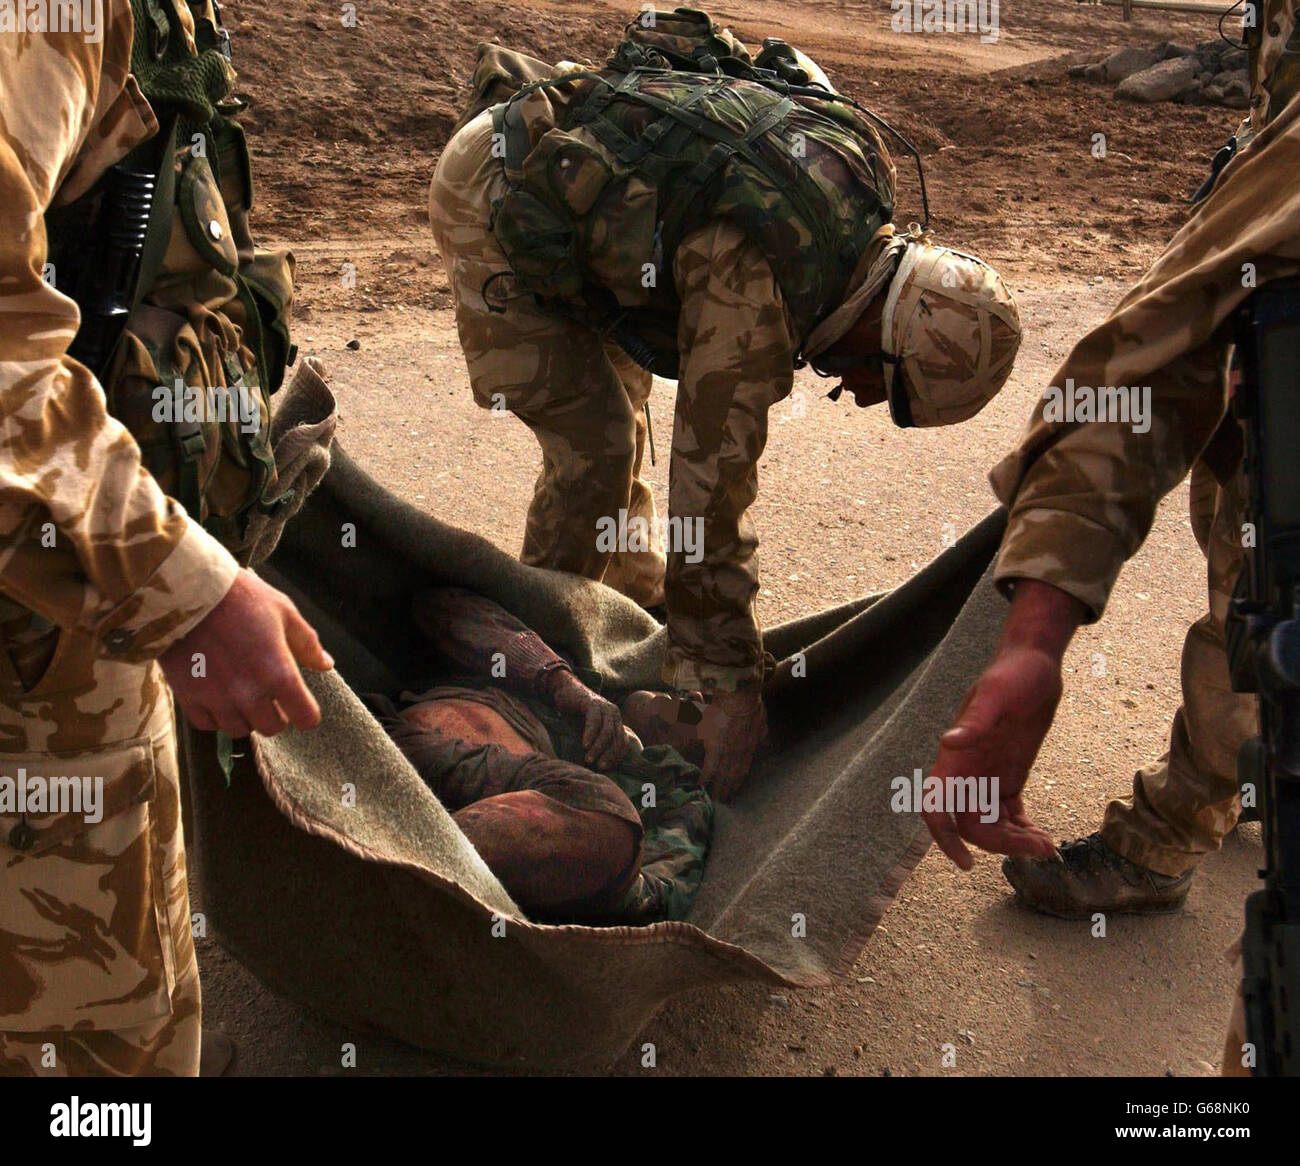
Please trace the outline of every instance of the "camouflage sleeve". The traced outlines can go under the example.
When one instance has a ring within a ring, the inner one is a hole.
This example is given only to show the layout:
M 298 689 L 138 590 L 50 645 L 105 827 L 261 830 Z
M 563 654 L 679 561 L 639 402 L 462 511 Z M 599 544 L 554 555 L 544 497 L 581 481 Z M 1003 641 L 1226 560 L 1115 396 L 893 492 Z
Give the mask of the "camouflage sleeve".
M 1160 258 L 1107 319 L 1077 344 L 1036 408 L 1023 444 L 991 472 L 995 493 L 1011 510 L 997 569 L 997 578 L 1004 589 L 1018 577 L 1050 583 L 1084 602 L 1095 620 L 1102 613 L 1120 568 L 1148 536 L 1159 500 L 1182 479 L 1217 429 L 1227 403 L 1225 360 L 1230 339 L 1228 318 L 1258 284 L 1300 272 L 1300 186 L 1280 179 L 1300 168 L 1300 107 L 1294 104 L 1227 167 L 1211 197 L 1199 205 Z M 1090 407 L 1103 416 L 1098 419 L 1078 410 Z
M 166 497 L 141 465 L 139 449 L 124 427 L 107 415 L 104 393 L 90 373 L 66 354 L 79 322 L 77 306 L 43 279 L 46 254 L 43 215 L 61 185 L 60 198 L 70 197 L 68 186 L 93 182 L 93 159 L 101 169 L 157 128 L 151 112 L 127 72 L 131 37 L 130 6 L 108 3 L 103 40 L 92 43 L 78 34 L 6 34 L 0 38 L 0 591 L 61 626 L 85 626 L 121 660 L 150 659 L 199 621 L 223 597 L 238 569 L 233 559 Z
M 1244 37 L 1250 51 L 1249 71 L 1251 86 L 1250 123 L 1253 130 L 1258 131 L 1280 114 L 1300 91 L 1300 44 L 1295 43 L 1300 9 L 1293 0 L 1264 0 L 1262 17 L 1244 30 Z
M 762 635 L 752 606 L 758 585 L 757 537 L 746 513 L 758 493 L 758 462 L 766 443 L 769 407 L 791 393 L 797 341 L 776 280 L 761 252 L 732 224 L 720 220 L 684 239 L 674 258 L 674 275 L 682 306 L 678 336 L 682 360 L 675 415 L 669 493 L 669 554 L 665 589 L 669 620 L 664 680 L 679 690 L 737 691 L 759 682 L 763 671 Z

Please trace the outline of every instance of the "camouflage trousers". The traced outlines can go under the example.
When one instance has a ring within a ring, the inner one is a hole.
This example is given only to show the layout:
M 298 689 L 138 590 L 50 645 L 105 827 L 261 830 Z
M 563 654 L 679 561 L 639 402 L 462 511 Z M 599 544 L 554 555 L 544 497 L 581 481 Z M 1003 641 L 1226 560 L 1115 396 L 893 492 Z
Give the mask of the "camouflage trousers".
M 1131 862 L 1172 877 L 1193 868 L 1205 853 L 1216 850 L 1234 826 L 1240 810 L 1237 789 L 1236 756 L 1241 743 L 1258 732 L 1255 697 L 1231 691 L 1223 630 L 1228 604 L 1243 563 L 1242 529 L 1245 516 L 1245 480 L 1239 472 L 1227 487 L 1221 487 L 1204 461 L 1195 463 L 1190 482 L 1190 511 L 1192 530 L 1208 561 L 1209 611 L 1190 628 L 1184 644 L 1181 667 L 1183 703 L 1175 716 L 1168 754 L 1136 772 L 1131 796 L 1108 805 L 1101 834 L 1108 845 Z
M 654 495 L 640 477 L 648 434 L 643 409 L 651 390 L 652 376 L 586 326 L 542 309 L 533 295 L 517 288 L 510 266 L 490 229 L 491 203 L 507 190 L 501 160 L 493 156 L 491 113 L 482 114 L 452 138 L 441 155 L 430 188 L 429 216 L 454 298 L 458 330 L 476 403 L 498 415 L 513 413 L 529 427 L 540 444 L 543 461 L 528 514 L 521 560 L 527 564 L 566 571 L 606 583 L 647 607 L 662 603 L 666 561 L 662 549 L 608 551 L 597 546 L 600 519 L 645 518 L 649 531 L 656 531 Z
M 10 633 L 0 638 L 0 1075 L 197 1075 L 200 1049 L 200 993 L 188 899 L 173 707 L 169 689 L 157 664 L 131 665 L 94 656 L 94 644 L 84 632 L 53 632 L 53 654 Z M 0 618 L 0 629 L 13 629 L 14 620 Z

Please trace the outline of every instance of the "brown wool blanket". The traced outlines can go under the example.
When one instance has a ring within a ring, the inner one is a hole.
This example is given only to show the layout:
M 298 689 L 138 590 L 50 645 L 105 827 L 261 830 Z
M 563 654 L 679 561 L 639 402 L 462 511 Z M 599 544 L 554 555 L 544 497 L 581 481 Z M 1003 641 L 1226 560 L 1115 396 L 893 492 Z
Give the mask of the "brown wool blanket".
M 599 584 L 522 565 L 485 540 L 416 510 L 381 487 L 336 446 L 329 468 L 259 570 L 296 600 L 338 662 L 337 672 L 309 680 L 325 715 L 319 729 L 254 740 L 238 759 L 227 789 L 210 737 L 187 733 L 192 856 L 210 928 L 267 987 L 334 1018 L 474 1063 L 542 1069 L 593 1069 L 615 1060 L 664 1002 L 684 990 L 747 980 L 786 987 L 823 985 L 852 968 L 899 887 L 926 851 L 929 839 L 919 818 L 890 809 L 891 781 L 931 764 L 940 734 L 996 641 L 1005 605 L 990 583 L 990 567 L 1005 521 L 996 511 L 901 588 L 769 629 L 765 642 L 781 664 L 767 694 L 772 739 L 738 800 L 720 809 L 704 882 L 689 920 L 636 928 L 543 927 L 526 919 L 355 694 L 410 689 L 427 672 L 409 616 L 411 597 L 433 584 L 473 588 L 501 603 L 577 664 L 601 675 L 607 696 L 659 684 L 664 631 L 638 607 Z M 324 396 L 293 387 L 277 414 L 277 432 L 323 432 Z

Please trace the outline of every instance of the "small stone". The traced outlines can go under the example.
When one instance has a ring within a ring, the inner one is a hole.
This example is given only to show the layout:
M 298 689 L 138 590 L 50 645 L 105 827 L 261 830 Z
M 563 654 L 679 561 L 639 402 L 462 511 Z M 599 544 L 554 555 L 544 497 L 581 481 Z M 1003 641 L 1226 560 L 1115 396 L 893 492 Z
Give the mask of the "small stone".
M 346 347 L 351 350 L 355 351 L 361 349 L 361 343 L 359 339 L 353 338 L 347 342 Z

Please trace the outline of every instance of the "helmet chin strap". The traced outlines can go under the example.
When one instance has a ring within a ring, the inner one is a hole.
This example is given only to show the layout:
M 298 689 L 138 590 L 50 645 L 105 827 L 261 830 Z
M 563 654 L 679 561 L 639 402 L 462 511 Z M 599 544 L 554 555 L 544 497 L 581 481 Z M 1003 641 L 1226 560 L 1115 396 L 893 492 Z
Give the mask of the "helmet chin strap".
M 890 384 L 900 379 L 892 373 L 891 366 L 897 366 L 898 358 L 884 352 L 879 352 L 864 356 L 818 359 L 816 363 L 811 365 L 815 374 L 825 379 L 831 379 L 858 368 L 881 366 L 888 397 L 890 394 Z M 842 379 L 827 393 L 827 399 L 837 403 L 847 387 Z M 891 414 L 894 412 L 891 396 Z
M 907 235 L 908 243 L 890 285 L 881 316 L 881 349 L 888 349 L 893 334 L 895 317 L 902 292 L 907 278 L 914 269 L 919 260 L 921 246 L 925 240 L 924 232 L 913 224 Z M 901 361 L 897 354 L 885 355 L 885 389 L 892 419 L 899 428 L 914 427 L 913 413 L 900 367 Z
M 915 426 L 911 408 L 911 403 L 903 386 L 901 377 L 895 376 L 887 391 L 887 400 L 890 411 L 891 417 L 897 427 L 902 428 L 910 428 Z

